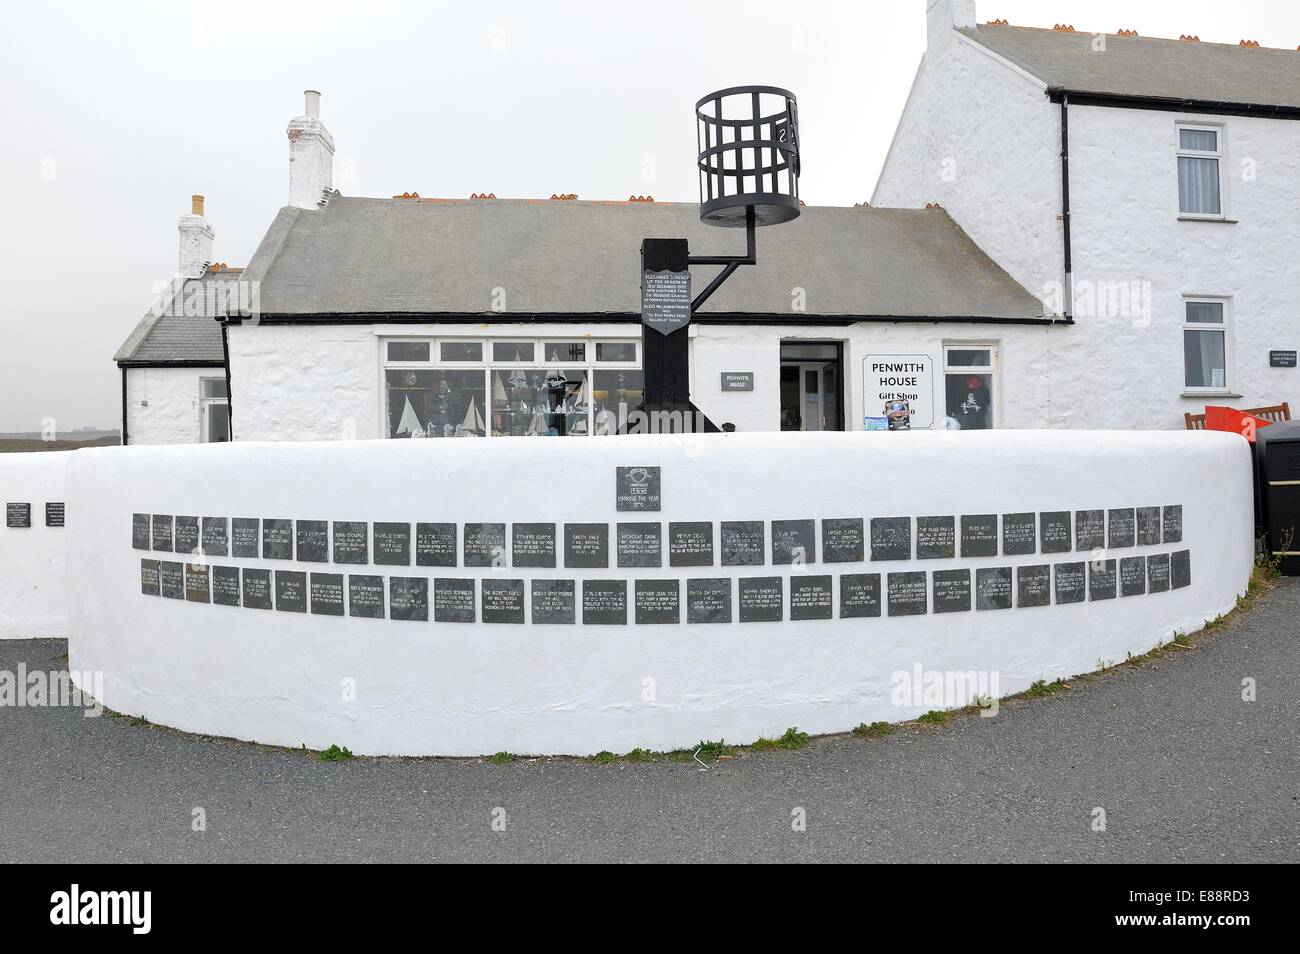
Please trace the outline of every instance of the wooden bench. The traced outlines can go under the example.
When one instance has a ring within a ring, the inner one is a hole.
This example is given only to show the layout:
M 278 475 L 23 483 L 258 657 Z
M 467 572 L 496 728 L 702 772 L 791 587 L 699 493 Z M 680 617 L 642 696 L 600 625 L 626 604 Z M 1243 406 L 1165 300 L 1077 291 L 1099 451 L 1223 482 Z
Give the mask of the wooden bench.
M 1246 413 L 1273 422 L 1291 421 L 1291 418 L 1288 401 L 1278 405 L 1257 408 L 1239 409 Z M 1187 430 L 1204 429 L 1205 423 L 1205 414 L 1199 414 L 1185 413 L 1185 420 Z

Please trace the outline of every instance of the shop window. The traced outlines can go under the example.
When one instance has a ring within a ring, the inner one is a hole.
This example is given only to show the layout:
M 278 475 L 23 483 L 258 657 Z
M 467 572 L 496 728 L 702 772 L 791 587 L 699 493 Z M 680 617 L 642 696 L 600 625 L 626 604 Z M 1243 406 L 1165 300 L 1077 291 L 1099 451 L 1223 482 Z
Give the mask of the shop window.
M 435 370 L 389 369 L 385 371 L 388 436 L 393 438 L 470 437 L 483 436 L 487 430 L 483 412 L 486 407 L 484 371 L 478 370 Z
M 1228 391 L 1228 365 L 1229 349 L 1226 304 L 1224 300 L 1186 300 L 1185 305 L 1185 317 L 1183 334 L 1185 374 L 1185 388 L 1190 391 Z
M 994 401 L 996 383 L 997 349 L 991 345 L 962 344 L 944 347 L 945 425 L 948 429 L 961 430 L 991 429 L 995 426 Z

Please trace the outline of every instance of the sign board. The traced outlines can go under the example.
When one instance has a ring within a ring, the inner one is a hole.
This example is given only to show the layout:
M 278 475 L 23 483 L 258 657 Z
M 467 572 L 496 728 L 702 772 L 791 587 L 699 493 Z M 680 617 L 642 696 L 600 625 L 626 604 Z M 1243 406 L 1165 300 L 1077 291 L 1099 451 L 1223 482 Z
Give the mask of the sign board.
M 934 362 L 930 356 L 915 354 L 869 355 L 863 359 L 863 382 L 864 414 L 867 418 L 884 416 L 889 430 L 905 430 L 928 429 L 934 425 L 933 395 L 934 391 Z
M 664 335 L 674 332 L 688 325 L 691 315 L 691 280 L 689 271 L 654 270 L 644 269 L 642 279 L 642 324 Z
M 1274 350 L 1269 352 L 1270 362 L 1270 367 L 1277 368 L 1293 368 L 1297 367 L 1297 351 L 1293 350 Z
M 754 372 L 727 372 L 723 371 L 721 375 L 721 391 L 726 392 L 752 392 L 754 388 Z

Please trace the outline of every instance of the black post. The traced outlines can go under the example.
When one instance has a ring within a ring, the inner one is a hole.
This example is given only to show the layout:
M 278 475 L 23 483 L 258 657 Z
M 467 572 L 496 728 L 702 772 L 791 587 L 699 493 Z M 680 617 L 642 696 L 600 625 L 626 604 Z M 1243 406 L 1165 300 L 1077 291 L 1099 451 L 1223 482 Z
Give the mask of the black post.
M 642 318 L 642 339 L 644 379 L 644 396 L 642 408 L 646 413 L 681 411 L 689 408 L 689 324 L 665 334 L 648 326 Z M 689 272 L 688 240 L 645 238 L 641 246 L 642 272 L 654 271 Z

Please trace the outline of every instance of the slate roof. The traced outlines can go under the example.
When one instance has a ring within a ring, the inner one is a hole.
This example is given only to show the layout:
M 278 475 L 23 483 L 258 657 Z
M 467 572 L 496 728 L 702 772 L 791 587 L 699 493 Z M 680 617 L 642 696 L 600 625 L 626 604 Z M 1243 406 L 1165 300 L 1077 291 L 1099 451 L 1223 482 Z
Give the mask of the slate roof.
M 1105 35 L 1105 50 L 1098 53 L 1093 47 L 1094 33 L 1083 31 L 1069 32 L 1005 25 L 986 24 L 957 31 L 1043 81 L 1049 87 L 1079 93 L 1223 104 L 1246 104 L 1300 109 L 1300 51 L 1159 38 Z
M 140 321 L 113 358 L 120 365 L 129 366 L 203 365 L 224 366 L 221 328 L 215 318 L 221 311 L 227 284 L 239 279 L 242 269 L 225 268 L 215 271 L 210 268 L 200 278 L 187 280 L 165 292 Z

